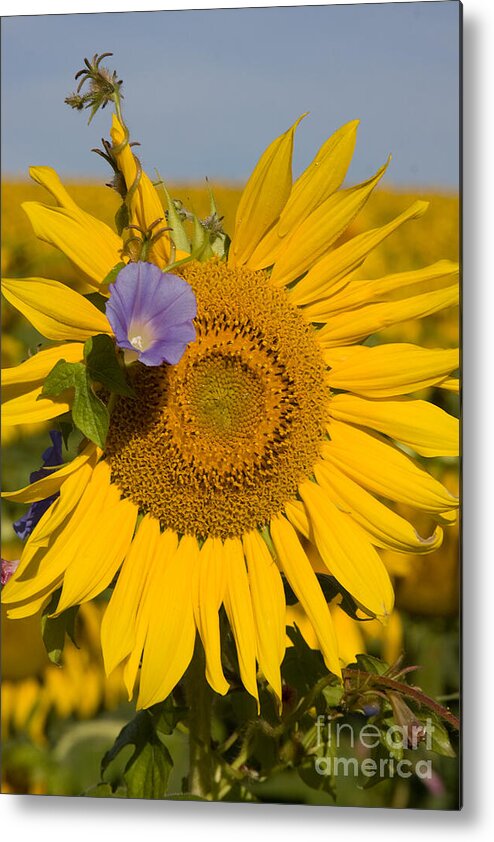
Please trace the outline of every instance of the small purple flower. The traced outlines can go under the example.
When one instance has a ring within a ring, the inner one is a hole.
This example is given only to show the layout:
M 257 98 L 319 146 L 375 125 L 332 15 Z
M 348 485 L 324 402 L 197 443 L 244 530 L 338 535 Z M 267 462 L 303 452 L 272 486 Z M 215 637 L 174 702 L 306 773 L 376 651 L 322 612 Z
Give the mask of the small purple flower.
M 32 483 L 51 474 L 63 463 L 62 448 L 62 436 L 60 432 L 56 430 L 51 430 L 50 434 L 52 445 L 46 449 L 42 455 L 43 462 L 43 466 L 30 474 L 30 482 Z M 32 503 L 27 513 L 14 522 L 13 527 L 16 533 L 21 540 L 25 540 L 31 533 L 43 515 L 52 504 L 58 496 L 58 493 L 43 500 Z
M 197 308 L 194 292 L 187 282 L 174 274 L 164 273 L 155 265 L 145 262 L 130 263 L 120 271 L 114 283 L 109 286 L 110 298 L 106 306 L 106 314 L 115 335 L 117 346 L 133 353 L 135 359 L 148 366 L 157 366 L 164 362 L 176 365 L 184 353 L 188 343 L 195 339 L 195 329 L 193 323 Z

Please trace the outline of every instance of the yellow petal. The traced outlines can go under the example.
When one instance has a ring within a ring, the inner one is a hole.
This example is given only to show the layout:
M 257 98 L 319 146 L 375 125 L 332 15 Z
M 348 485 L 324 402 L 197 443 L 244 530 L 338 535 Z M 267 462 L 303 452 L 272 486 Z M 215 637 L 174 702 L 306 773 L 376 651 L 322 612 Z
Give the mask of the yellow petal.
M 148 635 L 149 627 L 154 615 L 156 600 L 161 594 L 160 590 L 164 574 L 177 550 L 178 542 L 178 536 L 173 530 L 168 529 L 159 537 L 158 544 L 159 551 L 151 553 L 142 561 L 140 568 L 144 581 L 143 592 L 137 607 L 133 648 L 125 663 L 123 677 L 131 701 L 135 684 L 142 657 L 143 649 Z M 157 672 L 153 678 L 155 682 L 160 679 L 161 674 Z
M 152 557 L 156 552 L 160 532 L 159 521 L 147 514 L 141 522 L 124 562 L 101 625 L 101 640 L 105 669 L 108 675 L 130 653 L 135 643 L 137 613 L 146 582 L 146 576 Z
M 155 232 L 161 227 L 166 227 L 165 214 L 162 203 L 156 190 L 146 173 L 142 170 L 137 187 L 132 196 L 130 204 L 130 222 L 144 230 L 148 229 L 152 224 L 161 219 L 161 223 L 154 228 Z M 135 182 L 138 170 L 135 158 L 130 145 L 126 143 L 120 151 L 115 153 L 120 170 L 124 177 L 127 188 L 130 191 Z M 168 234 L 164 233 L 151 248 L 148 259 L 163 269 L 169 261 L 171 253 L 170 241 Z M 112 120 L 111 137 L 115 148 L 123 143 L 125 137 L 123 128 L 117 117 L 114 114 Z M 180 259 L 187 254 L 177 251 L 175 259 Z
M 285 505 L 285 512 L 289 520 L 298 532 L 299 532 L 306 538 L 310 538 L 310 525 L 305 508 L 301 502 L 297 500 L 293 500 L 286 504 Z
M 329 303 L 316 319 L 327 324 L 318 332 L 318 338 L 322 345 L 326 348 L 358 342 L 372 334 L 403 321 L 422 318 L 458 303 L 459 289 L 454 285 L 446 288 L 437 290 L 414 296 L 401 300 L 365 305 L 353 311 L 347 311 L 335 314 L 331 312 Z
M 241 679 L 248 692 L 259 702 L 256 675 L 256 654 L 257 644 L 251 596 L 243 549 L 239 538 L 227 538 L 224 543 L 224 561 L 226 568 L 226 586 L 224 603 L 228 619 L 235 639 L 239 664 Z
M 438 407 L 423 400 L 371 400 L 348 394 L 338 394 L 332 398 L 328 410 L 333 418 L 374 429 L 410 447 L 423 456 L 457 456 L 459 449 L 459 420 Z
M 278 516 L 271 519 L 270 530 L 272 539 L 282 568 L 292 589 L 302 605 L 316 633 L 325 662 L 329 670 L 339 676 L 341 675 L 337 643 L 332 624 L 331 618 L 325 598 L 309 561 L 291 524 L 282 516 Z
M 92 475 L 97 459 L 96 452 L 92 458 L 81 464 L 79 468 L 66 478 L 60 488 L 60 494 L 40 520 L 28 538 L 25 546 L 25 550 L 29 547 L 35 548 L 48 545 L 52 535 L 64 522 L 76 507 Z
M 354 120 L 339 128 L 322 146 L 312 162 L 295 182 L 289 198 L 282 212 L 277 230 L 278 236 L 285 237 L 296 226 L 340 187 L 346 174 L 353 155 L 359 121 Z
M 129 548 L 134 531 L 138 510 L 134 503 L 128 499 L 119 499 L 119 490 L 112 485 L 104 503 L 104 529 L 95 529 L 81 545 L 77 554 L 68 565 L 65 573 L 62 591 L 56 612 L 56 616 L 70 607 L 90 600 L 104 591 L 114 578 Z
M 59 530 L 70 517 L 75 509 L 91 478 L 94 466 L 86 464 L 68 478 L 61 489 L 59 498 L 48 508 L 34 528 L 25 544 L 16 574 L 18 579 L 22 580 L 24 573 L 28 569 L 39 550 L 55 540 Z M 36 610 L 36 605 L 30 600 L 29 607 L 32 611 L 24 612 L 26 616 Z M 40 602 L 44 602 L 43 595 Z
M 402 552 L 425 553 L 437 549 L 442 543 L 442 530 L 437 527 L 433 535 L 426 539 L 421 538 L 410 523 L 394 511 L 383 504 L 359 485 L 347 477 L 334 466 L 319 462 L 315 467 L 314 471 L 317 483 L 327 491 L 331 499 L 340 510 L 349 514 L 367 534 L 374 545 Z
M 257 655 L 260 668 L 281 703 L 281 685 L 280 666 L 284 656 L 286 643 L 285 638 L 285 610 L 286 606 L 283 585 L 279 571 L 262 537 L 256 530 L 244 534 L 243 539 L 244 552 L 247 560 L 249 581 L 252 598 L 252 603 L 257 635 Z
M 221 661 L 221 647 L 219 621 L 219 609 L 224 599 L 226 580 L 226 573 L 221 539 L 208 537 L 202 546 L 196 566 L 192 585 L 194 614 L 196 623 L 204 648 L 206 659 L 206 678 L 213 689 L 223 695 L 228 691 L 229 686 L 224 676 Z
M 448 260 L 442 260 L 421 269 L 391 274 L 375 280 L 360 279 L 347 282 L 342 289 L 338 289 L 330 298 L 332 314 L 346 310 L 354 311 L 358 307 L 375 302 L 393 300 L 399 297 L 404 298 L 434 289 L 457 284 L 459 279 L 459 268 L 458 264 Z M 318 314 L 327 312 L 328 302 L 326 298 L 322 298 L 304 306 L 304 313 L 310 320 L 317 321 Z
M 42 385 L 27 391 L 18 388 L 14 390 L 10 387 L 7 392 L 7 399 L 2 402 L 2 423 L 5 428 L 17 425 L 38 423 L 62 415 L 71 408 L 71 395 L 70 390 L 66 390 L 55 398 L 41 397 Z
M 193 536 L 184 536 L 175 552 L 170 552 L 170 537 L 165 531 L 158 548 L 158 562 L 153 570 L 155 574 L 149 590 L 150 602 L 143 610 L 148 614 L 149 627 L 144 648 L 139 696 L 137 706 L 146 708 L 166 698 L 185 672 L 192 658 L 196 633 L 192 603 L 191 582 L 199 551 L 196 540 Z
M 377 436 L 360 430 L 347 424 L 332 420 L 328 428 L 332 440 L 321 448 L 324 458 L 333 463 L 344 473 L 373 492 L 387 499 L 406 504 L 438 516 L 458 507 L 458 500 L 445 487 L 412 461 L 409 457 L 392 445 L 385 442 Z
M 80 362 L 83 357 L 83 345 L 79 343 L 68 343 L 39 352 L 20 364 L 2 371 L 2 420 L 4 427 L 41 422 L 55 417 L 67 411 L 70 407 L 72 396 L 68 390 L 56 398 L 41 398 L 42 381 L 60 359 L 65 359 L 69 362 Z
M 384 226 L 359 234 L 331 252 L 314 266 L 308 273 L 290 292 L 291 298 L 297 305 L 308 304 L 315 300 L 325 297 L 339 280 L 355 271 L 363 262 L 367 255 L 406 221 L 419 218 L 425 214 L 429 203 L 418 201 L 400 215 Z
M 68 193 L 55 170 L 45 166 L 30 167 L 30 176 L 39 184 L 47 189 L 66 213 L 57 216 L 57 209 L 36 203 L 24 203 L 23 207 L 32 223 L 37 236 L 61 249 L 90 279 L 94 288 L 98 289 L 102 281 L 108 273 L 121 259 L 122 241 L 109 226 L 81 209 Z
M 95 455 L 100 455 L 101 452 L 94 443 L 90 442 L 85 447 L 81 453 L 70 462 L 51 474 L 16 491 L 2 493 L 2 497 L 18 502 L 26 503 L 30 503 L 43 500 L 59 491 L 67 478 L 73 473 L 77 471 L 90 460 L 94 459 Z
M 457 378 L 447 378 L 441 382 L 437 384 L 438 387 L 454 393 L 458 394 L 460 389 L 460 380 Z
M 260 269 L 273 264 L 284 246 L 285 238 L 293 233 L 294 229 L 339 188 L 345 176 L 353 154 L 359 121 L 352 121 L 339 129 L 324 143 L 312 162 L 295 182 L 287 202 L 281 213 L 279 221 L 263 238 L 248 261 L 249 268 Z
M 348 515 L 339 511 L 322 488 L 311 481 L 303 481 L 298 490 L 308 512 L 312 527 L 316 546 L 329 571 L 352 596 L 364 610 L 378 617 L 387 617 L 393 608 L 394 596 L 388 573 L 376 550 L 371 545 L 365 535 Z
M 1 370 L 2 388 L 20 384 L 36 383 L 42 381 L 61 358 L 71 362 L 83 361 L 83 343 L 73 342 L 42 350 L 27 359 L 18 365 L 7 368 Z
M 23 619 L 30 617 L 42 612 L 50 600 L 53 592 L 60 584 L 63 578 L 61 575 L 59 580 L 49 587 L 45 588 L 41 596 L 35 599 L 30 599 L 25 602 L 21 602 L 7 609 L 7 617 L 12 620 Z M 2 593 L 2 602 L 6 601 Z
M 37 183 L 50 192 L 60 206 L 70 210 L 83 212 L 72 198 L 61 181 L 57 173 L 52 167 L 46 166 L 31 166 L 29 170 L 30 177 Z
M 308 617 L 301 604 L 298 602 L 291 605 L 287 605 L 286 610 L 286 626 L 296 626 L 301 633 L 308 646 L 313 649 L 319 649 L 320 645 L 313 626 Z M 287 633 L 287 648 L 293 645 Z
M 276 262 L 271 275 L 272 282 L 277 286 L 287 285 L 308 270 L 328 253 L 329 249 L 347 228 L 366 202 L 387 168 L 387 163 L 372 178 L 363 183 L 331 195 L 303 221 L 291 236 L 285 240 L 283 251 Z
M 361 627 L 367 627 L 371 622 L 377 625 L 377 621 L 370 621 L 362 623 L 353 619 L 347 614 L 337 605 L 332 605 L 330 609 L 334 628 L 338 643 L 339 652 L 341 661 L 345 666 L 356 661 L 356 655 L 367 652 L 362 632 Z M 392 617 L 397 612 L 393 612 Z
M 36 329 L 49 339 L 58 340 L 84 340 L 96 334 L 104 333 L 112 334 L 111 328 L 105 315 L 86 299 L 78 293 L 59 282 L 42 278 L 28 278 L 24 279 L 2 279 L 2 291 L 6 299 L 28 319 Z
M 324 353 L 325 362 L 331 367 L 329 382 L 332 388 L 341 389 L 373 398 L 393 396 L 409 393 L 438 383 L 459 366 L 459 354 L 458 349 L 447 350 L 422 348 L 411 344 L 399 343 L 372 347 L 362 346 L 351 346 L 344 350 L 348 352 L 343 358 L 340 353 L 335 359 L 335 354 L 330 349 Z
M 261 239 L 277 220 L 289 197 L 292 185 L 292 157 L 294 133 L 302 118 L 301 116 L 290 129 L 271 143 L 259 160 L 243 191 L 238 207 L 236 216 L 235 231 L 229 254 L 229 264 L 238 265 L 246 263 Z
M 99 290 L 103 281 L 113 267 L 122 260 L 121 253 L 123 245 L 121 240 L 108 226 L 79 210 L 73 211 L 65 208 L 48 206 L 37 202 L 23 202 L 22 207 L 29 219 L 35 234 L 39 239 L 56 247 L 85 275 L 85 279 L 94 290 Z
M 9 604 L 30 601 L 41 597 L 55 589 L 68 566 L 86 544 L 98 531 L 99 521 L 110 486 L 110 470 L 106 463 L 100 462 L 93 471 L 91 479 L 71 516 L 53 533 L 50 545 L 46 548 L 38 548 L 26 568 L 22 555 L 19 567 L 5 587 L 2 594 L 3 601 Z M 26 544 L 25 553 L 32 555 L 30 546 Z

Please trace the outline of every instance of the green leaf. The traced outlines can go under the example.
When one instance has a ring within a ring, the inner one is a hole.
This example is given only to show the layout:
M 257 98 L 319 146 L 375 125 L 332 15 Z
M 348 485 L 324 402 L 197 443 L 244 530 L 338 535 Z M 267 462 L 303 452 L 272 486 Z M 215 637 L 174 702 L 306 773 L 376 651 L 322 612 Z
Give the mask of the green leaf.
M 74 429 L 71 417 L 69 413 L 59 417 L 57 421 L 60 432 L 61 433 L 65 448 L 68 449 L 69 438 Z
M 317 771 L 316 766 L 316 759 L 312 758 L 310 763 L 302 765 L 297 767 L 297 772 L 302 781 L 313 790 L 326 792 L 336 800 L 336 788 L 333 774 L 324 774 Z M 330 769 L 329 763 L 327 768 Z M 325 769 L 324 765 L 321 769 Z
M 130 745 L 134 746 L 134 751 L 124 769 L 124 778 L 127 785 L 128 797 L 133 798 L 160 799 L 164 797 L 173 762 L 168 750 L 158 736 L 153 726 L 153 719 L 148 711 L 140 711 L 134 719 L 123 728 L 113 746 L 104 756 L 101 765 L 102 778 L 109 765 L 122 750 Z
M 160 799 L 165 796 L 168 781 L 173 764 L 171 757 L 167 749 L 159 739 L 149 740 L 136 757 L 132 764 L 124 776 L 127 784 L 128 798 Z
M 74 366 L 82 365 L 79 363 L 67 363 L 63 358 L 56 363 L 47 376 L 44 383 L 42 391 L 42 396 L 59 396 L 63 391 L 74 387 L 75 376 L 74 375 Z
M 117 358 L 114 342 L 109 335 L 100 334 L 87 339 L 84 346 L 84 356 L 88 373 L 91 380 L 99 382 L 111 392 L 128 397 L 135 397 L 135 392 L 127 381 L 125 373 Z
M 437 719 L 430 723 L 428 728 L 431 732 L 431 750 L 441 755 L 449 757 L 456 757 L 456 754 L 451 744 L 447 730 L 441 725 Z
M 287 625 L 287 634 L 293 645 L 287 649 L 282 668 L 283 677 L 289 686 L 294 687 L 300 697 L 306 696 L 322 677 L 327 676 L 327 670 L 320 652 L 309 647 L 297 626 L 293 627 Z
M 344 688 L 340 685 L 335 685 L 331 686 L 327 686 L 323 688 L 322 693 L 328 707 L 334 708 L 339 706 L 344 695 Z
M 127 798 L 125 791 L 122 787 L 117 788 L 117 790 L 113 791 L 111 785 L 107 783 L 99 783 L 82 793 L 85 797 L 108 798 Z
M 64 360 L 59 360 L 45 380 L 41 394 L 43 396 L 57 396 L 69 388 L 74 388 L 74 398 L 72 408 L 72 416 L 75 426 L 89 439 L 100 447 L 104 448 L 109 426 L 109 413 L 107 407 L 96 395 L 93 390 L 86 367 L 83 363 L 69 363 Z
M 365 672 L 373 674 L 382 675 L 388 671 L 389 667 L 383 660 L 367 654 L 360 654 L 356 656 L 356 660 L 358 668 Z
M 50 617 L 49 614 L 55 610 L 58 599 L 58 594 L 54 594 L 43 614 L 41 620 L 41 628 L 43 641 L 49 658 L 52 663 L 59 665 L 64 646 L 66 633 L 74 642 L 75 630 L 75 622 L 78 606 L 75 606 L 66 610 L 56 617 Z
M 153 719 L 153 726 L 158 734 L 171 735 L 179 722 L 187 719 L 189 710 L 186 706 L 178 706 L 173 703 L 171 694 L 165 700 L 150 708 L 149 711 Z

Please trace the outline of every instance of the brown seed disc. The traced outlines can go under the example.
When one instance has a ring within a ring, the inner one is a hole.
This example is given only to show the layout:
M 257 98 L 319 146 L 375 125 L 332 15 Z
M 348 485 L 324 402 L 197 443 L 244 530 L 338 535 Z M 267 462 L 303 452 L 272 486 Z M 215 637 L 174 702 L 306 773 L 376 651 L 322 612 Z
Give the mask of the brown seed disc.
M 310 474 L 324 436 L 325 404 L 329 396 L 324 376 L 325 366 L 314 330 L 290 303 L 285 291 L 273 288 L 266 273 L 231 267 L 217 260 L 185 265 L 181 273 L 194 289 L 197 298 L 196 341 L 190 344 L 177 366 L 147 367 L 136 363 L 132 376 L 138 399 L 119 398 L 112 414 L 106 449 L 114 483 L 144 511 L 152 514 L 166 527 L 203 538 L 236 536 L 267 523 L 296 493 L 299 482 Z

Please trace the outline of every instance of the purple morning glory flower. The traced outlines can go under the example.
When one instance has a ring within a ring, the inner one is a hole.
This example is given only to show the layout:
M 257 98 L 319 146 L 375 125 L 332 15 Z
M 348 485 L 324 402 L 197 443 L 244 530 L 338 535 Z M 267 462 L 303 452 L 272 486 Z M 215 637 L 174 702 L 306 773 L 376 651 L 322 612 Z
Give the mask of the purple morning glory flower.
M 106 314 L 115 335 L 117 346 L 135 354 L 135 359 L 148 366 L 157 366 L 164 362 L 176 365 L 184 353 L 188 343 L 195 339 L 195 329 L 193 323 L 197 310 L 195 295 L 190 285 L 183 279 L 173 274 L 163 273 L 156 265 L 145 262 L 130 263 L 119 272 L 115 282 L 109 286 L 110 298 L 106 306 Z
M 42 456 L 43 462 L 43 466 L 30 474 L 30 482 L 32 483 L 51 474 L 63 463 L 62 448 L 62 436 L 60 432 L 56 430 L 51 430 L 50 435 L 52 445 L 45 450 Z M 27 513 L 20 517 L 13 525 L 14 530 L 21 540 L 25 540 L 31 533 L 43 515 L 56 499 L 59 496 L 58 493 L 42 500 L 32 503 Z

